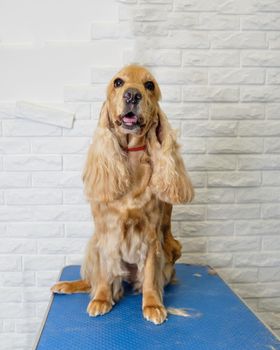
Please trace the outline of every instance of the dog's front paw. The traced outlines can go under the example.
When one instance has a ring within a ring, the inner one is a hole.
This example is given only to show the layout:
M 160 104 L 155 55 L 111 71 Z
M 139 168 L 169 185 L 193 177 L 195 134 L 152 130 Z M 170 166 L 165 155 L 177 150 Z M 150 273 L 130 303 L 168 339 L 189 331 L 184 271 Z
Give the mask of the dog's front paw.
M 160 324 L 162 324 L 167 318 L 167 312 L 164 306 L 162 305 L 152 305 L 150 306 L 145 306 L 143 309 L 143 315 L 145 319 L 152 322 L 157 325 Z
M 112 308 L 112 303 L 107 301 L 99 300 L 93 300 L 88 304 L 87 311 L 89 315 L 90 316 L 95 317 L 101 315 L 103 315 L 109 312 Z

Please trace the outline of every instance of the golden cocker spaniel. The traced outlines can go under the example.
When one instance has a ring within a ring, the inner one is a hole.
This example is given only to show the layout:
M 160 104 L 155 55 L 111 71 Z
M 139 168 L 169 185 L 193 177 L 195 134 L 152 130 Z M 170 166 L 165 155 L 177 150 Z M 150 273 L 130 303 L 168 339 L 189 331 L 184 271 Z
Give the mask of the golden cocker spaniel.
M 95 232 L 88 244 L 81 272 L 83 280 L 68 282 L 60 282 L 53 286 L 52 291 L 56 293 L 67 293 L 90 292 L 92 297 L 87 309 L 90 316 L 102 315 L 110 311 L 112 307 L 123 295 L 122 280 L 128 281 L 133 284 L 134 289 L 143 293 L 142 309 L 144 318 L 156 324 L 160 324 L 166 320 L 167 312 L 163 304 L 163 288 L 174 278 L 174 264 L 181 254 L 181 245 L 171 234 L 171 220 L 172 204 L 184 203 L 192 200 L 194 194 L 191 182 L 187 175 L 175 136 L 164 113 L 159 106 L 160 90 L 156 80 L 148 70 L 141 66 L 131 65 L 122 69 L 110 82 L 107 91 L 107 99 L 102 108 L 97 129 L 88 153 L 83 177 L 86 195 L 89 200 L 95 224 Z

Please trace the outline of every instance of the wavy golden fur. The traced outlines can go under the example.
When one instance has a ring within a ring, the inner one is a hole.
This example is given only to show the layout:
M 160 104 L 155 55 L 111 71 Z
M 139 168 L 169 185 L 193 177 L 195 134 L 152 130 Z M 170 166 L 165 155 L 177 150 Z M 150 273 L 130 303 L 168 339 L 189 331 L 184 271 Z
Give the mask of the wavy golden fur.
M 159 106 L 160 92 L 159 86 L 149 71 L 141 66 L 131 65 L 121 69 L 108 85 L 107 98 L 102 107 L 98 126 L 88 153 L 83 177 L 86 195 L 90 203 L 95 224 L 95 232 L 88 244 L 82 269 L 82 280 L 71 282 L 60 282 L 51 289 L 56 293 L 92 292 L 87 311 L 91 317 L 107 313 L 123 294 L 122 280 L 126 280 L 132 283 L 135 290 L 143 292 L 143 316 L 158 325 L 166 320 L 167 312 L 162 301 L 163 287 L 171 281 L 174 276 L 174 264 L 181 254 L 181 245 L 171 234 L 171 220 L 172 204 L 184 203 L 192 200 L 194 194 L 192 185 L 181 157 L 175 135 L 165 115 Z M 128 149 L 142 147 L 138 151 Z

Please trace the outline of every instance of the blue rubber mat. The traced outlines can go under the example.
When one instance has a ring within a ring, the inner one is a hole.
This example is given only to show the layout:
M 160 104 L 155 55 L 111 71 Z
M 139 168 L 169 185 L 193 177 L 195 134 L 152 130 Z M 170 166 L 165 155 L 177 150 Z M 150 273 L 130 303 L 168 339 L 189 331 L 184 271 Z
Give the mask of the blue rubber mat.
M 182 317 L 170 315 L 165 323 L 157 326 L 147 321 L 142 317 L 141 308 L 141 295 L 135 295 L 127 287 L 125 297 L 115 305 L 110 313 L 96 318 L 89 317 L 86 310 L 89 299 L 88 294 L 60 295 L 55 295 L 36 348 L 38 350 L 73 350 L 102 349 L 106 350 L 169 349 L 204 350 L 280 350 L 280 342 L 256 317 L 240 300 L 223 281 L 219 276 L 209 274 L 207 267 L 178 264 L 176 268 L 179 283 L 175 285 L 170 285 L 165 289 L 164 304 L 171 307 L 186 308 L 191 317 Z M 69 266 L 64 268 L 60 280 L 72 280 L 79 279 L 79 266 Z

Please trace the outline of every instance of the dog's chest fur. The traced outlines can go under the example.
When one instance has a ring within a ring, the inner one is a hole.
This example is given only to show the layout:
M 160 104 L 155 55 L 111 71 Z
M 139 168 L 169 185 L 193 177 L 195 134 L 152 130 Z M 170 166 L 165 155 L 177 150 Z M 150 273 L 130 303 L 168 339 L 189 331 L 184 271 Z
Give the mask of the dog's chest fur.
M 141 283 L 146 258 L 148 250 L 149 244 L 159 234 L 159 230 L 161 218 L 161 204 L 152 192 L 148 184 L 152 170 L 146 153 L 142 152 L 137 152 L 128 157 L 131 170 L 132 184 L 130 192 L 118 200 L 107 204 L 97 205 L 94 211 L 99 210 L 98 215 L 95 215 L 95 226 L 102 225 L 102 230 L 97 229 L 97 232 L 106 232 L 105 236 L 98 238 L 98 245 L 102 247 L 101 251 L 115 257 L 113 270 L 117 268 L 125 279 L 135 282 Z
M 123 239 L 121 239 L 120 251 L 122 259 L 125 263 L 138 265 L 138 267 L 142 269 L 147 252 L 148 247 L 149 233 L 147 231 L 152 216 L 156 214 L 154 211 L 157 200 L 154 197 L 148 185 L 151 169 L 147 155 L 143 151 L 130 153 L 128 159 L 131 171 L 132 179 L 132 190 L 122 199 L 122 208 L 120 217 L 121 227 L 121 234 Z

